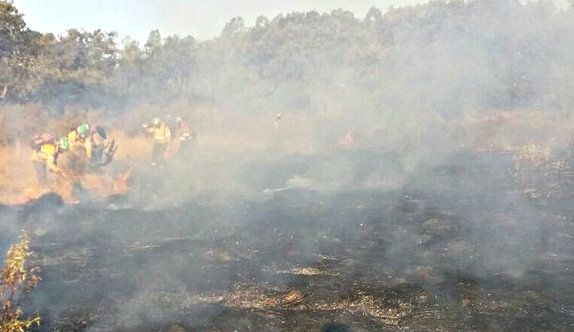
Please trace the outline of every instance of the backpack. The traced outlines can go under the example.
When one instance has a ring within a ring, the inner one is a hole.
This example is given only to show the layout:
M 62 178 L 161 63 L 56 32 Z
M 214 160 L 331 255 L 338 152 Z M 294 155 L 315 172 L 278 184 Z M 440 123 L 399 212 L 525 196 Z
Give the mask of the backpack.
M 99 126 L 95 128 L 95 133 L 96 131 L 101 138 L 102 136 L 102 139 L 106 140 L 107 138 L 107 134 L 104 128 Z
M 41 146 L 45 144 L 51 144 L 55 143 L 55 138 L 50 134 L 46 133 L 42 133 L 33 137 L 32 141 L 30 143 L 30 147 L 36 151 L 40 150 Z

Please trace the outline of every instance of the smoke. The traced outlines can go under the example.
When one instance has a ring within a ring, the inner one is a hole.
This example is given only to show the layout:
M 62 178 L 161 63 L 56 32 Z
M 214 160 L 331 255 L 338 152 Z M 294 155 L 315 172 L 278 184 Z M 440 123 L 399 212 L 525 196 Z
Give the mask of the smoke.
M 36 262 L 44 267 L 44 279 L 28 310 L 41 310 L 50 328 L 93 331 L 166 329 L 180 324 L 190 329 L 294 330 L 303 319 L 305 329 L 338 317 L 363 329 L 393 326 L 383 310 L 408 310 L 398 321 L 406 327 L 460 330 L 470 327 L 456 312 L 497 314 L 491 293 L 515 321 L 530 300 L 547 303 L 556 328 L 568 321 L 568 315 L 551 305 L 572 308 L 571 291 L 559 292 L 572 282 L 568 271 L 573 255 L 568 181 L 534 172 L 532 177 L 563 186 L 557 199 L 554 186 L 517 181 L 512 175 L 514 152 L 527 143 L 566 149 L 571 104 L 574 28 L 572 11 L 559 10 L 547 1 L 524 4 L 512 0 L 442 1 L 414 7 L 391 9 L 384 15 L 361 20 L 342 10 L 330 14 L 294 13 L 251 27 L 230 25 L 220 37 L 182 50 L 165 41 L 150 69 L 129 77 L 135 91 L 163 81 L 166 86 L 148 103 L 145 95 L 132 95 L 123 112 L 92 110 L 84 114 L 112 128 L 121 148 L 112 168 L 133 168 L 131 193 L 121 197 L 85 200 L 74 207 L 45 199 L 21 209 L 7 208 L 0 219 L 7 232 L 0 237 L 0 250 L 19 226 L 33 230 Z M 149 117 L 182 115 L 200 135 L 190 154 L 161 167 L 148 167 L 151 142 L 138 129 Z M 295 288 L 306 294 L 302 305 L 291 305 L 283 297 Z M 459 289 L 464 281 L 479 289 L 470 295 Z M 506 325 L 489 316 L 495 329 Z M 175 75 L 190 67 L 189 78 Z M 12 134 L 18 129 L 9 124 L 4 127 Z M 537 192 L 542 198 L 534 199 L 526 193 Z M 176 66 L 164 59 L 179 59 Z M 467 296 L 477 301 L 466 306 Z M 13 110 L 7 116 L 19 119 Z

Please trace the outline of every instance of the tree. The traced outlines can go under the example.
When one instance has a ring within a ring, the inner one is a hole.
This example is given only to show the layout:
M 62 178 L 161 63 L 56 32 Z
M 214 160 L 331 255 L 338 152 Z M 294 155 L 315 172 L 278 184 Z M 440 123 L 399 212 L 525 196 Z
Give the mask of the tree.
M 370 27 L 374 27 L 378 25 L 381 21 L 383 16 L 381 10 L 375 7 L 371 7 L 367 13 L 364 19 L 364 23 Z
M 23 15 L 19 13 L 15 6 L 9 0 L 0 0 L 0 57 L 5 57 L 18 55 L 24 40 L 26 39 L 24 35 L 29 32 L 23 19 Z
M 225 26 L 222 32 L 222 37 L 231 37 L 245 30 L 245 25 L 244 21 L 242 17 L 233 17 Z
M 23 100 L 27 92 L 26 85 L 26 81 L 31 78 L 30 70 L 34 65 L 33 57 L 42 51 L 42 35 L 28 29 L 22 15 L 18 11 L 11 1 L 4 0 L 0 0 L 0 101 L 7 100 Z
M 152 31 L 151 31 L 145 44 L 145 50 L 148 55 L 152 54 L 152 53 L 160 48 L 162 44 L 162 39 L 159 30 L 154 30 Z
M 264 16 L 258 16 L 256 20 L 255 27 L 255 28 L 260 29 L 265 29 L 270 23 L 268 18 Z

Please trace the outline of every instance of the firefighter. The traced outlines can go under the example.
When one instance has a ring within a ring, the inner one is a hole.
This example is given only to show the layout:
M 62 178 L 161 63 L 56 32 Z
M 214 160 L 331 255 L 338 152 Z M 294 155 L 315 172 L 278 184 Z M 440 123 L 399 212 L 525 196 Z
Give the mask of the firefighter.
M 273 122 L 273 129 L 276 131 L 280 130 L 282 119 L 283 117 L 281 113 L 277 113 Z
M 349 130 L 340 140 L 338 144 L 340 148 L 341 147 L 349 147 L 353 145 L 355 141 L 354 134 L 352 130 Z
M 171 131 L 169 127 L 166 122 L 158 118 L 154 118 L 151 124 L 146 124 L 142 125 L 149 135 L 151 135 L 154 140 L 151 159 L 151 165 L 156 166 L 164 162 L 169 151 L 169 147 L 171 140 Z
M 88 160 L 92 158 L 92 150 L 91 129 L 88 123 L 83 123 L 68 133 L 67 137 L 70 144 L 70 150 L 74 151 L 83 150 Z
M 180 117 L 175 118 L 174 135 L 172 146 L 172 154 L 179 156 L 185 156 L 189 155 L 189 151 L 192 145 L 196 140 L 196 132 Z
M 90 132 L 91 152 L 91 157 L 89 160 L 91 166 L 95 168 L 99 168 L 108 164 L 112 161 L 114 155 L 117 150 L 117 146 L 114 139 L 107 134 L 106 130 L 102 127 L 97 126 Z
M 83 174 L 86 170 L 88 164 L 92 157 L 93 147 L 92 149 L 91 130 L 89 123 L 81 123 L 81 124 L 69 132 L 66 136 L 70 145 L 70 152 L 72 152 L 66 160 L 66 165 L 68 169 L 77 175 Z
M 278 149 L 282 148 L 283 144 L 282 125 L 283 120 L 283 116 L 281 113 L 277 113 L 274 118 L 272 124 L 271 138 L 270 147 L 273 149 Z
M 62 152 L 70 150 L 70 144 L 67 137 L 62 137 L 58 140 L 49 140 L 37 143 L 37 147 L 33 153 L 32 158 L 39 182 L 43 185 L 47 184 L 48 174 L 56 174 L 62 176 L 67 176 L 58 166 L 58 158 Z

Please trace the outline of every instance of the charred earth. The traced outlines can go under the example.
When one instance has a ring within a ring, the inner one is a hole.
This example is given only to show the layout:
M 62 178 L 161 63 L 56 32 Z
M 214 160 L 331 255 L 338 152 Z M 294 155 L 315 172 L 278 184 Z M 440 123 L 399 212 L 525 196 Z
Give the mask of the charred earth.
M 445 156 L 422 156 L 415 171 L 406 174 L 402 163 L 389 154 L 356 151 L 316 156 L 292 156 L 273 159 L 234 157 L 245 191 L 223 198 L 216 190 L 198 192 L 178 203 L 154 205 L 152 201 L 160 198 L 148 194 L 148 205 L 143 198 L 121 197 L 108 201 L 67 206 L 56 196 L 47 196 L 26 206 L 2 208 L 2 218 L 11 230 L 0 235 L 0 246 L 5 247 L 23 227 L 32 235 L 33 263 L 41 267 L 43 280 L 32 296 L 27 311 L 40 313 L 44 321 L 37 331 L 367 331 L 429 330 L 452 331 L 545 330 L 565 331 L 574 329 L 574 225 L 571 201 L 552 196 L 533 199 L 511 175 L 511 156 L 499 153 L 461 153 Z M 154 185 L 152 181 L 141 172 L 138 191 Z M 402 180 L 386 187 L 388 178 Z M 167 169 L 152 172 L 171 172 Z

